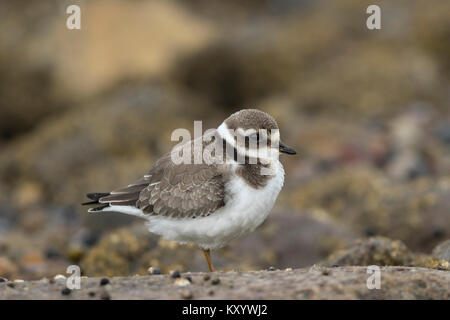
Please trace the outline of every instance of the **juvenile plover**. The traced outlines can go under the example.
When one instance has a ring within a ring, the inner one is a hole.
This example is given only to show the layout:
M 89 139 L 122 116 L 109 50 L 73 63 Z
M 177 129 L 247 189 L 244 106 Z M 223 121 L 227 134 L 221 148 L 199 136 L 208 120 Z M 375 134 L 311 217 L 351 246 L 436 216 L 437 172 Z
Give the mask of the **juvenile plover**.
M 96 205 L 88 212 L 105 212 L 112 211 L 137 216 L 146 220 L 149 231 L 159 235 L 166 239 L 182 243 L 191 242 L 195 243 L 202 249 L 210 271 L 213 271 L 209 250 L 223 247 L 231 240 L 253 231 L 265 220 L 272 208 L 284 182 L 284 169 L 278 158 L 279 153 L 296 154 L 295 150 L 281 143 L 277 123 L 273 117 L 264 112 L 254 109 L 245 109 L 231 115 L 219 127 L 187 143 L 193 148 L 187 149 L 175 148 L 157 161 L 147 174 L 135 182 L 123 188 L 107 193 L 90 193 L 86 195 L 91 201 L 83 205 Z M 192 163 L 175 163 L 173 155 L 189 152 L 189 158 L 200 155 L 204 161 Z M 207 144 L 221 151 L 208 154 L 203 151 Z

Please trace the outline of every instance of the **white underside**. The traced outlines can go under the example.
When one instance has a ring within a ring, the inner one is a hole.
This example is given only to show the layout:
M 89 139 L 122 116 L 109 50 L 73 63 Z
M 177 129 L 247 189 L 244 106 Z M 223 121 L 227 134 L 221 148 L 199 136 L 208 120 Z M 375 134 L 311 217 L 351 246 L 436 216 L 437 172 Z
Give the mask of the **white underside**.
M 192 219 L 173 219 L 160 216 L 148 216 L 138 209 L 133 207 L 117 206 L 112 206 L 102 211 L 115 211 L 138 216 L 147 220 L 147 224 L 150 232 L 157 234 L 166 239 L 182 243 L 191 242 L 195 243 L 205 249 L 214 249 L 222 247 L 232 240 L 253 231 L 265 220 L 272 209 L 278 195 L 284 183 L 284 170 L 282 165 L 277 159 L 274 164 L 275 174 L 264 188 L 256 189 L 248 185 L 240 176 L 234 175 L 225 186 L 225 206 L 207 217 Z

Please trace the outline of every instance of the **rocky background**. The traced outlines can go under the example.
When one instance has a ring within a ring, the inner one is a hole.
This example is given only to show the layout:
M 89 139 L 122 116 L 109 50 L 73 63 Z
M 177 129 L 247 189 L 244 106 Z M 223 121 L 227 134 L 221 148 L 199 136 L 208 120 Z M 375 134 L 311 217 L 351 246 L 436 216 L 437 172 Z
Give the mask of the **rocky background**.
M 274 266 L 281 269 L 313 266 L 379 265 L 423 267 L 449 271 L 450 247 L 450 16 L 450 1 L 378 1 L 382 9 L 382 30 L 370 31 L 365 27 L 366 7 L 374 1 L 349 0 L 335 1 L 282 0 L 278 1 L 235 0 L 223 1 L 30 0 L 26 1 L 0 1 L 0 277 L 11 279 L 39 279 L 65 273 L 67 265 L 78 264 L 86 276 L 125 276 L 146 273 L 149 266 L 159 267 L 163 273 L 176 268 L 184 272 L 207 270 L 201 251 L 193 246 L 180 246 L 149 234 L 140 219 L 113 213 L 89 215 L 80 205 L 86 192 L 105 191 L 127 184 L 146 172 L 155 160 L 175 144 L 169 140 L 172 130 L 182 127 L 192 129 L 194 120 L 203 120 L 203 129 L 215 127 L 229 114 L 243 107 L 257 107 L 270 113 L 278 120 L 284 141 L 301 152 L 296 157 L 281 157 L 287 174 L 285 186 L 269 219 L 254 233 L 212 253 L 215 265 L 220 270 L 257 270 Z M 67 5 L 80 4 L 82 12 L 82 30 L 70 31 L 65 26 Z

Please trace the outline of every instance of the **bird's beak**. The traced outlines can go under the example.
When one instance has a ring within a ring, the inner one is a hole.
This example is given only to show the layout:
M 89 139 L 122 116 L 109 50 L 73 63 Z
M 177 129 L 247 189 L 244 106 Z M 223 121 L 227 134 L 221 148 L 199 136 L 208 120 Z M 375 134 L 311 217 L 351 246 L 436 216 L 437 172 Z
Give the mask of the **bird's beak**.
M 279 151 L 282 153 L 290 154 L 291 155 L 295 155 L 297 152 L 292 148 L 286 145 L 282 142 L 280 140 L 279 145 Z

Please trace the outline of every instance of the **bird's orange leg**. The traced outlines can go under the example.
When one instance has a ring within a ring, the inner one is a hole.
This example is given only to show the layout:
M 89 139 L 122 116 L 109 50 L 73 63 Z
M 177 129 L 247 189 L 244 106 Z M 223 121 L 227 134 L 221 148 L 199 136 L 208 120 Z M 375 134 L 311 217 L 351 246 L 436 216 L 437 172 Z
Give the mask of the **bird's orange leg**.
M 214 270 L 211 260 L 210 253 L 210 249 L 206 250 L 202 248 L 203 253 L 204 255 L 209 268 L 210 272 L 214 272 Z

